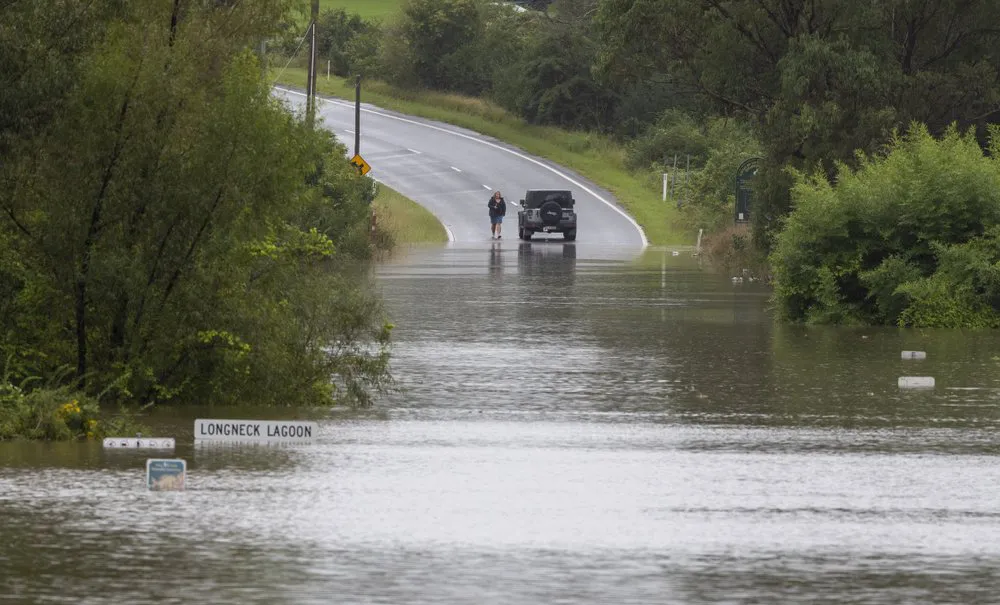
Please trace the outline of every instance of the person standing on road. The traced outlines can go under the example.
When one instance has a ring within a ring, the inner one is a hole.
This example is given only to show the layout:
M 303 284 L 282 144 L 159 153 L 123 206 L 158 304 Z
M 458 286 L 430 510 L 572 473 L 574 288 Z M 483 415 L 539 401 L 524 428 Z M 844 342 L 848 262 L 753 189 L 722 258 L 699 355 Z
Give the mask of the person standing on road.
M 506 213 L 506 203 L 500 191 L 496 191 L 490 199 L 488 205 L 491 227 L 491 238 L 501 239 L 501 230 L 503 218 Z

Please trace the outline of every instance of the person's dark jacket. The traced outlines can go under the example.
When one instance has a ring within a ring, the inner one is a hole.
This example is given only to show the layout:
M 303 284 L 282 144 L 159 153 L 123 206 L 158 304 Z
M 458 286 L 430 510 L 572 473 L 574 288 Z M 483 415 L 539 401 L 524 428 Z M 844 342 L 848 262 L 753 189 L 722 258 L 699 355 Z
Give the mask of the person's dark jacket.
M 500 200 L 496 200 L 491 196 L 488 203 L 489 215 L 491 219 L 500 216 L 505 216 L 506 212 L 506 204 L 504 198 L 501 197 Z

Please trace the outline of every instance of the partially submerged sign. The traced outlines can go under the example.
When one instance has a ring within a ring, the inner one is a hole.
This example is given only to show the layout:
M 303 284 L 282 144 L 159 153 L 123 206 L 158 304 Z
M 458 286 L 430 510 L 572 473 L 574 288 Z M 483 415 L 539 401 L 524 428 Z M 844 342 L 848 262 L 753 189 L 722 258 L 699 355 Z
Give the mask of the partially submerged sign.
M 175 448 L 175 439 L 171 438 L 139 438 L 117 437 L 112 437 L 103 439 L 103 447 L 106 449 L 156 449 L 171 450 Z
M 186 475 L 186 461 L 182 459 L 148 459 L 146 464 L 147 486 L 152 491 L 184 491 Z
M 196 441 L 268 442 L 311 442 L 318 432 L 318 426 L 316 422 L 302 421 L 268 420 L 240 420 L 196 419 L 194 427 L 194 436 Z

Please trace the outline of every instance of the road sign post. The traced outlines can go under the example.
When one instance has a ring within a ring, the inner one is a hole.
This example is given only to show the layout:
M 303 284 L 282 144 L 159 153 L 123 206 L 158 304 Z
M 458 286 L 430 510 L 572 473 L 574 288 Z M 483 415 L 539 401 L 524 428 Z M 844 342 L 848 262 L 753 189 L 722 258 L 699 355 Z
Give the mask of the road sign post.
M 360 134 L 361 130 L 360 125 L 360 110 L 361 88 L 361 76 L 357 74 L 355 81 L 355 140 L 354 151 L 356 157 L 360 157 Z

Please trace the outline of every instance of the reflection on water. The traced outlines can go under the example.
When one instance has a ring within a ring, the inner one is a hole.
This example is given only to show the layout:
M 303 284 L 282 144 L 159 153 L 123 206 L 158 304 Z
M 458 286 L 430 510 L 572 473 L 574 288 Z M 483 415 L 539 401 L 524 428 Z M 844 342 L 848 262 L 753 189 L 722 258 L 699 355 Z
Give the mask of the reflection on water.
M 371 603 L 993 603 L 1000 576 L 1000 513 L 997 509 L 998 338 L 995 334 L 774 326 L 767 317 L 767 290 L 705 273 L 692 256 L 608 250 L 557 241 L 493 242 L 488 248 L 417 251 L 380 269 L 382 287 L 399 330 L 393 368 L 403 389 L 371 412 L 330 416 L 314 445 L 275 447 L 192 446 L 193 410 L 163 410 L 150 421 L 178 438 L 177 455 L 190 461 L 187 493 L 151 493 L 143 490 L 143 452 L 102 452 L 95 444 L 0 444 L 0 602 Z M 899 375 L 934 375 L 934 391 L 899 392 Z M 902 349 L 928 351 L 927 361 L 901 361 Z M 275 410 L 234 410 L 231 416 L 273 416 Z

